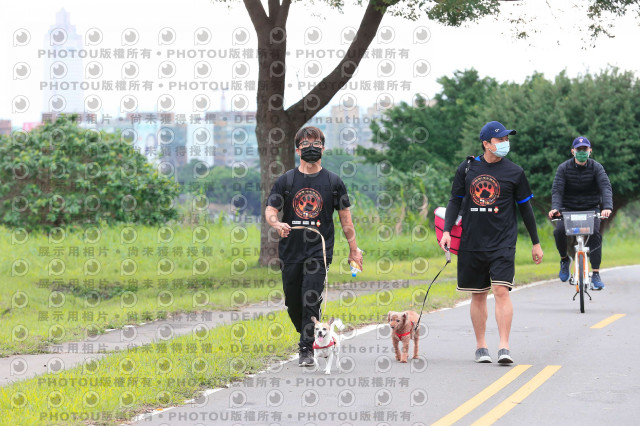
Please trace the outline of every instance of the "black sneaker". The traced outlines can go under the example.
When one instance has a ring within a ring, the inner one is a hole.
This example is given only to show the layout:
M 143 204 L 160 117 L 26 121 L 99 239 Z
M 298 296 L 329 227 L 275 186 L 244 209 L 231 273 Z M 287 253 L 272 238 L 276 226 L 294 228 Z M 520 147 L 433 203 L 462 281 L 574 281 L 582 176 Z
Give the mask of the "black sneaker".
M 568 257 L 565 259 L 561 259 L 560 266 L 559 277 L 562 282 L 566 282 L 569 279 L 570 275 L 570 265 L 571 261 Z
M 513 360 L 510 355 L 510 351 L 507 349 L 500 349 L 498 353 L 498 363 L 501 364 L 509 364 L 513 363 Z
M 475 357 L 475 362 L 478 363 L 489 363 L 493 362 L 489 354 L 488 348 L 480 348 L 476 350 Z
M 314 363 L 313 352 L 309 348 L 305 347 L 300 350 L 299 355 L 299 367 L 313 366 L 315 362 Z

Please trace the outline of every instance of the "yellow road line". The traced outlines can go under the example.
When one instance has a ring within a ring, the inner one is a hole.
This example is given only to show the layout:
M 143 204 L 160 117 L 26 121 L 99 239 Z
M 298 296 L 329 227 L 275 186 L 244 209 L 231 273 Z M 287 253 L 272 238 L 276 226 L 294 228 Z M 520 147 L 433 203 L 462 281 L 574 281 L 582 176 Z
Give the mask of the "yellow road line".
M 562 367 L 557 365 L 555 366 L 547 366 L 539 373 L 528 382 L 478 420 L 471 425 L 473 426 L 484 426 L 491 425 L 520 403 L 554 374 Z
M 590 328 L 594 329 L 598 329 L 603 328 L 617 320 L 627 315 L 625 314 L 615 314 L 605 319 L 590 327 Z
M 532 365 L 517 365 L 511 369 L 504 375 L 493 383 L 457 408 L 436 422 L 431 426 L 439 426 L 450 425 L 456 422 L 476 408 L 498 392 L 514 380 L 530 367 Z

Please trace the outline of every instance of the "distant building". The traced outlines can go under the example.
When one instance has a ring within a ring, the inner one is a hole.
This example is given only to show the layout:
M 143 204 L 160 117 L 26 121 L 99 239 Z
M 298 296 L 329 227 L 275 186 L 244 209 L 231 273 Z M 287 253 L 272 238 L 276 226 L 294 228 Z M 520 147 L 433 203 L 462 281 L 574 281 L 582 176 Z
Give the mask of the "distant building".
M 375 120 L 380 120 L 383 116 L 383 111 L 379 110 L 376 105 L 367 108 L 366 117 L 370 118 L 369 119 L 369 125 L 362 129 L 362 141 L 361 145 L 367 148 L 371 148 L 372 147 L 380 149 L 380 145 L 374 144 L 374 138 L 377 136 L 373 134 L 370 128 L 370 123 Z
M 24 122 L 22 128 L 24 130 L 28 132 L 42 124 L 41 122 Z
M 188 163 L 194 160 L 200 161 L 210 167 L 214 165 L 216 156 L 216 148 L 214 142 L 214 127 L 213 123 L 204 122 L 197 124 L 188 124 L 186 130 L 187 134 L 186 139 L 186 144 Z
M 231 167 L 241 162 L 249 168 L 258 168 L 260 164 L 260 154 L 256 134 L 256 111 L 227 111 L 223 109 L 219 111 L 208 111 L 195 118 L 176 113 L 140 112 L 127 113 L 124 117 L 112 117 L 100 114 L 89 120 L 91 114 L 81 112 L 79 122 L 81 127 L 102 129 L 107 132 L 122 132 L 124 138 L 134 138 L 131 144 L 153 164 L 157 165 L 161 162 L 167 162 L 177 169 L 195 160 L 204 163 L 207 167 L 222 166 Z M 339 106 L 329 106 L 330 116 L 314 116 L 304 126 L 316 126 L 324 132 L 327 148 L 341 150 L 349 154 L 354 154 L 357 146 L 380 147 L 372 142 L 375 137 L 370 130 L 371 122 L 382 117 L 382 112 L 375 106 L 368 107 L 365 114 L 361 114 L 361 110 L 358 106 L 348 109 Z M 60 114 L 53 113 L 42 113 L 42 122 L 55 120 Z M 280 135 L 276 132 L 271 137 L 276 138 Z
M 360 114 L 359 107 L 355 106 L 353 108 L 347 109 L 340 105 L 330 107 L 330 116 L 326 118 L 326 132 L 325 136 L 327 140 L 327 148 L 334 149 L 339 148 L 343 149 L 348 148 L 353 148 L 357 145 Z M 357 121 L 358 125 L 353 123 Z
M 257 138 L 255 133 L 256 125 L 256 111 L 213 111 L 207 112 L 205 122 L 213 121 L 213 137 L 215 148 L 215 165 L 220 165 L 231 166 L 237 162 L 244 162 L 250 167 L 256 167 L 259 163 L 259 158 Z
M 56 15 L 56 21 L 45 34 L 44 45 L 45 54 L 42 58 L 43 68 L 43 81 L 48 83 L 43 92 L 42 112 L 84 112 L 84 91 L 79 88 L 75 90 L 62 90 L 61 83 L 70 84 L 84 82 L 84 74 L 83 59 L 75 55 L 71 57 L 67 52 L 73 50 L 78 51 L 84 48 L 82 36 L 76 30 L 75 25 L 71 25 L 69 13 L 63 7 Z M 61 44 L 51 44 L 52 36 L 66 37 L 66 41 Z M 67 73 L 61 78 L 56 77 L 56 72 Z
M 123 118 L 113 118 L 107 123 L 97 123 L 86 127 L 95 128 L 114 133 L 119 131 L 125 141 L 131 140 L 131 145 L 142 154 L 146 156 L 149 163 L 156 165 L 162 162 L 170 163 L 175 169 L 188 163 L 187 140 L 187 124 L 175 124 L 175 114 L 171 113 L 141 112 L 129 113 Z
M 11 120 L 0 120 L 0 135 L 11 135 L 12 128 L 11 125 Z
M 370 107 L 366 109 L 366 114 L 362 115 L 361 110 L 357 105 L 351 108 L 346 108 L 342 105 L 329 106 L 330 114 L 327 116 L 318 116 L 314 117 L 307 122 L 304 126 L 314 126 L 320 128 L 325 135 L 325 144 L 327 149 L 338 149 L 343 150 L 349 153 L 354 153 L 357 146 L 369 147 L 374 146 L 372 143 L 372 134 L 370 127 L 373 120 L 382 117 L 382 111 L 378 111 L 375 106 Z

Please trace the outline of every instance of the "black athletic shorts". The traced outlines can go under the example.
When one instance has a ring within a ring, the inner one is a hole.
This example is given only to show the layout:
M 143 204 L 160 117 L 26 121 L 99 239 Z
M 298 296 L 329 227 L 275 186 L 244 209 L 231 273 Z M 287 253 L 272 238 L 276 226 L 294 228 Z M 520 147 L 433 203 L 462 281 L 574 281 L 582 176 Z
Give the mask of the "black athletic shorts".
M 459 251 L 458 256 L 457 271 L 458 281 L 457 290 L 462 291 L 477 292 L 475 293 L 485 292 L 491 289 L 491 285 L 503 285 L 512 290 L 515 273 L 515 248 L 504 248 L 491 251 Z

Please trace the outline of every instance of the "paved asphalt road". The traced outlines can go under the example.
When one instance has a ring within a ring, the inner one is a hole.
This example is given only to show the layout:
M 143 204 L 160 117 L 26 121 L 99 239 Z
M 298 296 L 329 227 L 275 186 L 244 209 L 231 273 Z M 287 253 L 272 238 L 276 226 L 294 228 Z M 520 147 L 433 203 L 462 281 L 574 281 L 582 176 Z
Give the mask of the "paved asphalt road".
M 343 342 L 341 366 L 346 370 L 326 377 L 321 370 L 298 368 L 297 359 L 255 376 L 229 388 L 215 391 L 187 405 L 170 409 L 140 420 L 138 424 L 169 425 L 242 425 L 246 424 L 283 425 L 381 425 L 457 424 L 540 425 L 640 425 L 640 266 L 611 269 L 601 274 L 607 286 L 604 291 L 592 292 L 593 301 L 587 303 L 585 314 L 579 313 L 578 301 L 572 301 L 573 287 L 555 280 L 511 293 L 515 312 L 511 336 L 511 352 L 516 364 L 505 366 L 496 364 L 498 339 L 493 299 L 489 300 L 489 314 L 487 337 L 494 364 L 477 364 L 473 362 L 475 343 L 467 305 L 426 315 L 427 335 L 421 340 L 420 359 L 407 364 L 396 363 L 392 353 L 388 327 L 384 326 L 358 334 Z M 607 318 L 610 322 L 601 328 L 592 327 Z

